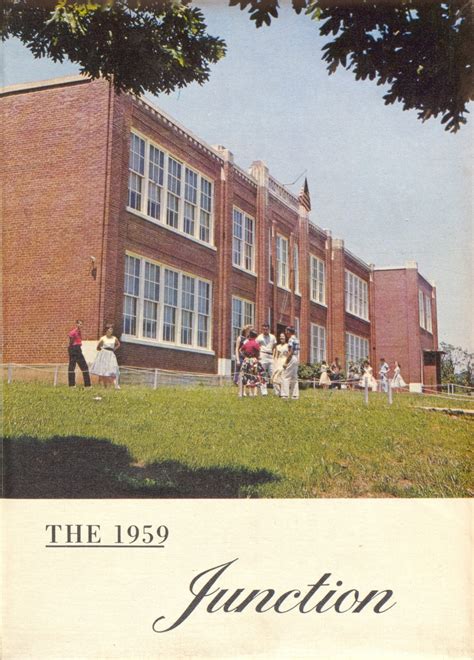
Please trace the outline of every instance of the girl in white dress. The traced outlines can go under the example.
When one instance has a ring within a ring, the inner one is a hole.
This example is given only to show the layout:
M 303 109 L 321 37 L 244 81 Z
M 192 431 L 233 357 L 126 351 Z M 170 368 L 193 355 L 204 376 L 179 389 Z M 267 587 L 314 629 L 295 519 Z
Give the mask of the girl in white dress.
M 401 374 L 401 369 L 400 365 L 396 360 L 395 362 L 394 375 L 391 382 L 391 387 L 394 388 L 401 388 L 406 387 L 406 383 L 402 377 Z
M 275 346 L 273 354 L 274 358 L 272 380 L 274 392 L 275 395 L 279 396 L 281 391 L 281 379 L 284 371 L 283 366 L 285 364 L 288 353 L 288 346 L 285 334 L 281 333 L 279 337 L 279 341 L 280 343 Z
M 331 384 L 331 381 L 328 372 L 330 370 L 329 365 L 325 362 L 327 361 L 323 361 L 321 364 L 321 372 L 319 382 L 320 387 L 324 389 L 328 389 Z
M 91 368 L 90 373 L 98 376 L 101 384 L 106 387 L 110 384 L 114 384 L 116 389 L 120 389 L 118 383 L 119 369 L 117 360 L 114 352 L 120 347 L 120 342 L 113 334 L 113 325 L 107 325 L 105 331 L 105 335 L 101 337 L 98 343 L 97 348 L 98 353 Z
M 363 364 L 363 375 L 361 381 L 362 387 L 365 387 L 366 383 L 368 387 L 372 389 L 372 391 L 377 391 L 377 380 L 373 376 L 373 370 L 368 359 Z

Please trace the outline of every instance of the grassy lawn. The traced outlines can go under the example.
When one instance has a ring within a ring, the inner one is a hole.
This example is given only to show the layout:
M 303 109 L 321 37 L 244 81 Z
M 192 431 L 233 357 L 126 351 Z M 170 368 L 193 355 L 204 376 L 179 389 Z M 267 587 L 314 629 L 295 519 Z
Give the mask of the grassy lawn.
M 472 419 L 419 410 L 417 405 L 449 406 L 449 401 L 405 394 L 395 395 L 392 407 L 383 394 L 371 394 L 369 408 L 364 407 L 362 392 L 304 391 L 299 401 L 282 401 L 273 396 L 238 400 L 235 387 L 211 388 L 163 388 L 156 390 L 130 387 L 121 391 L 59 387 L 38 384 L 16 383 L 4 387 L 4 494 L 9 497 L 299 497 L 465 497 L 474 495 L 472 475 Z M 452 407 L 474 408 L 473 404 L 463 402 Z

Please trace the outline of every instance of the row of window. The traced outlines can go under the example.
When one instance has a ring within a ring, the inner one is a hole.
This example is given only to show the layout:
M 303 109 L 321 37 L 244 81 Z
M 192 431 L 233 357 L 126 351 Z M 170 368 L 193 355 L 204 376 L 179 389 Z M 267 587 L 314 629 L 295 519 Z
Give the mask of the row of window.
M 133 132 L 130 141 L 129 165 L 128 207 L 144 214 L 152 219 L 169 227 L 206 243 L 213 243 L 212 205 L 213 193 L 213 184 L 199 173 L 177 160 L 160 148 Z
M 211 344 L 210 320 L 211 316 L 211 283 L 147 260 L 127 254 L 125 264 L 124 301 L 123 310 L 123 331 L 126 336 L 136 338 L 168 343 L 178 346 L 209 349 Z
M 213 218 L 212 213 L 213 183 L 148 140 L 133 132 L 130 141 L 128 206 L 177 231 L 206 243 L 213 243 Z M 233 265 L 255 274 L 255 256 L 256 236 L 255 219 L 234 206 L 233 213 L 232 259 Z M 346 311 L 368 320 L 368 290 L 367 283 L 352 273 L 345 271 L 345 289 Z M 276 284 L 284 289 L 290 289 L 289 240 L 278 233 L 276 239 Z M 326 286 L 325 263 L 311 254 L 310 259 L 310 296 L 312 301 L 326 305 L 325 290 Z M 295 277 L 294 290 L 299 293 L 299 261 L 298 246 L 294 245 L 293 262 Z M 274 277 L 271 255 L 271 231 L 269 246 L 270 254 L 270 281 Z
M 430 296 L 424 294 L 421 288 L 418 293 L 419 299 L 419 322 L 421 327 L 431 333 L 432 331 L 432 321 L 431 300 Z
M 124 297 L 123 316 L 123 330 L 125 337 L 149 340 L 153 342 L 192 348 L 211 349 L 211 317 L 212 295 L 210 282 L 187 274 L 140 257 L 127 254 L 125 261 Z M 255 303 L 238 297 L 232 297 L 232 347 L 244 326 L 255 324 Z M 326 328 L 312 323 L 310 338 L 310 362 L 320 362 L 326 359 Z M 346 359 L 353 361 L 358 361 L 368 356 L 368 340 L 346 332 Z M 299 318 L 297 324 L 297 335 L 299 332 Z

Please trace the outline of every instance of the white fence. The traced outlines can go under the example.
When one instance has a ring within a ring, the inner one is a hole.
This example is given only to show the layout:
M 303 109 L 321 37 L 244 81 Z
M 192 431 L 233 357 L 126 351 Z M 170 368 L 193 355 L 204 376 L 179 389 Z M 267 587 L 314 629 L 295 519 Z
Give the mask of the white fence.
M 170 371 L 159 369 L 152 369 L 132 367 L 120 367 L 120 385 L 130 387 L 138 386 L 156 389 L 162 386 L 214 386 L 231 385 L 233 376 Z M 31 365 L 11 363 L 0 365 L 2 372 L 2 380 L 8 383 L 17 382 L 41 382 L 57 386 L 68 384 L 68 364 L 37 364 Z M 460 404 L 474 401 L 474 388 L 455 384 L 444 384 L 436 386 L 423 386 L 423 390 L 420 396 L 447 400 Z M 332 389 L 340 388 L 344 391 L 355 390 L 363 394 L 365 404 L 369 405 L 370 394 L 372 390 L 367 383 L 340 380 L 332 383 Z M 394 394 L 408 393 L 408 387 L 392 389 L 390 379 L 382 386 L 379 380 L 377 384 L 377 393 L 383 390 L 389 404 L 393 402 Z M 319 389 L 319 379 L 306 380 L 298 379 L 303 389 L 308 388 L 314 390 Z M 76 373 L 76 382 L 81 383 L 82 379 L 81 373 L 77 368 Z
M 230 383 L 232 379 L 228 376 L 223 376 L 208 374 L 169 371 L 161 369 L 152 369 L 129 367 L 120 367 L 120 385 L 149 387 L 155 389 L 161 386 L 193 386 L 197 385 L 214 386 L 219 386 Z M 68 364 L 37 364 L 31 365 L 11 363 L 0 365 L 2 369 L 2 379 L 9 383 L 16 382 L 41 382 L 55 386 L 68 384 Z M 80 370 L 76 369 L 76 381 L 79 385 L 83 381 Z

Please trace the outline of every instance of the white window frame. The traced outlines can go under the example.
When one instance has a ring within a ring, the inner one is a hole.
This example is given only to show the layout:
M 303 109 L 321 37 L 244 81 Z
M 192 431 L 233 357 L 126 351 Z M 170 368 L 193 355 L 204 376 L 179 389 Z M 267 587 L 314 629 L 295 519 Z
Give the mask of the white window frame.
M 369 321 L 369 302 L 368 283 L 349 270 L 345 268 L 345 311 L 364 320 Z
M 234 358 L 235 346 L 237 337 L 239 336 L 243 326 L 248 324 L 255 325 L 255 303 L 247 299 L 236 296 L 232 296 L 231 303 L 231 354 Z M 239 318 L 237 325 L 234 313 L 239 308 L 238 314 Z
M 312 301 L 322 305 L 326 305 L 326 275 L 325 262 L 312 254 L 310 256 L 310 298 Z
M 432 333 L 432 312 L 431 299 L 429 295 L 428 294 L 425 298 L 425 320 L 426 330 L 431 333 Z
M 214 212 L 213 207 L 214 185 L 213 181 L 194 168 L 136 130 L 132 130 L 130 134 L 129 155 L 129 180 L 127 196 L 127 210 L 176 233 L 214 249 Z M 144 142 L 145 147 L 143 175 L 131 167 L 134 162 L 130 155 L 134 137 Z M 130 205 L 131 197 L 130 188 L 131 182 L 137 180 L 137 176 L 141 181 L 141 190 L 138 208 Z M 191 206 L 194 210 L 194 225 L 192 233 L 186 232 L 185 209 L 189 210 Z M 189 198 L 190 190 L 188 173 L 196 178 L 195 194 Z M 158 158 L 162 157 L 162 167 L 151 159 L 152 149 L 158 151 Z M 149 214 L 153 204 L 158 204 L 154 196 L 159 196 L 159 214 Z M 171 222 L 168 212 L 176 213 L 176 220 Z M 180 172 L 176 178 L 176 170 Z
M 272 285 L 273 284 L 272 273 L 272 269 L 274 265 L 273 262 L 273 232 L 271 226 L 268 230 L 269 234 L 268 245 L 269 254 L 268 255 L 269 281 Z
M 139 261 L 138 290 L 138 295 L 126 294 L 124 286 L 124 317 L 125 315 L 125 297 L 136 299 L 135 322 L 135 333 L 124 332 L 122 336 L 124 341 L 142 343 L 159 346 L 163 346 L 196 352 L 212 352 L 212 282 L 190 273 L 185 272 L 156 261 L 131 252 L 126 251 L 126 257 Z M 145 273 L 147 264 L 157 268 L 158 277 L 158 296 L 153 298 L 145 297 Z M 176 302 L 166 302 L 165 286 L 167 273 L 177 276 L 177 287 Z M 174 308 L 174 339 L 170 340 L 165 338 L 165 308 Z M 192 325 L 190 343 L 183 342 L 183 317 L 189 313 Z M 148 337 L 144 326 L 145 319 L 152 323 L 156 322 L 156 337 Z M 204 346 L 199 344 L 199 336 L 202 331 L 202 318 L 206 319 L 207 331 L 207 341 Z M 156 304 L 156 318 L 145 317 L 146 302 Z M 186 297 L 184 283 L 192 283 L 193 294 Z M 207 313 L 202 311 L 207 299 Z M 208 298 L 202 295 L 203 290 L 208 292 Z M 132 274 L 128 277 L 136 278 L 136 274 Z
M 234 206 L 232 217 L 232 265 L 247 272 L 255 274 L 256 233 L 256 227 L 255 218 L 247 214 L 239 208 Z M 240 221 L 240 236 L 237 228 Z M 238 257 L 237 252 L 236 247 L 238 247 Z M 249 235 L 252 240 L 249 241 Z
M 310 346 L 311 350 L 311 363 L 321 362 L 326 359 L 326 328 L 313 323 L 310 324 L 311 330 L 311 342 Z
M 294 279 L 294 291 L 296 295 L 301 295 L 300 289 L 299 266 L 299 248 L 297 243 L 295 241 L 293 248 L 293 257 Z
M 284 289 L 289 290 L 289 240 L 284 236 L 280 234 L 277 234 L 276 239 L 276 276 L 277 286 Z M 287 260 L 281 260 L 284 255 Z
M 366 338 L 346 332 L 345 334 L 346 364 L 350 362 L 358 363 L 362 360 L 369 359 L 369 340 Z
M 424 296 L 423 292 L 420 288 L 418 292 L 419 315 L 419 324 L 421 328 L 425 329 L 425 319 L 424 300 Z

